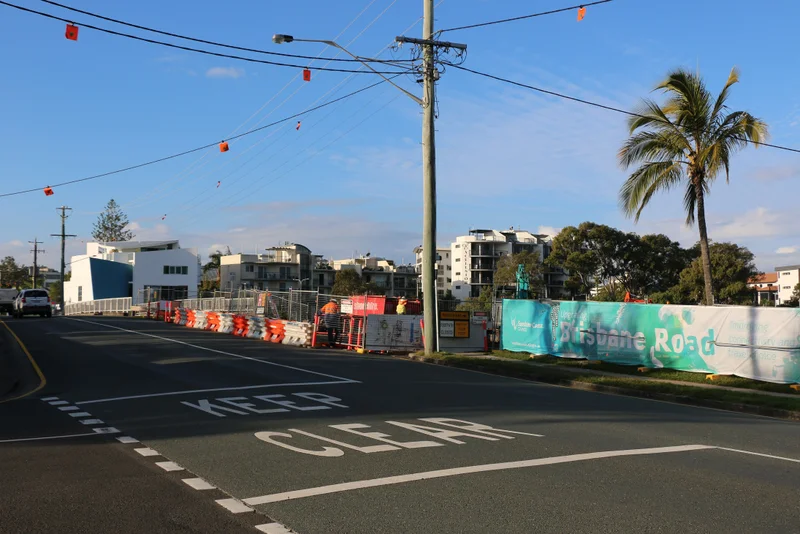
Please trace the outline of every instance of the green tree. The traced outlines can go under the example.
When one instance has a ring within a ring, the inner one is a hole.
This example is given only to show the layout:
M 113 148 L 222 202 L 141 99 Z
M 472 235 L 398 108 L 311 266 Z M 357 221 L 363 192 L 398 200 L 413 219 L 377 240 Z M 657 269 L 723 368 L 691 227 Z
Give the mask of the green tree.
M 60 302 L 62 291 L 62 285 L 60 280 L 53 283 L 49 286 L 48 292 L 52 301 L 57 303 Z M 71 273 L 65 273 L 65 281 L 69 281 L 71 278 Z
M 673 70 L 656 88 L 668 96 L 663 106 L 651 100 L 644 100 L 640 110 L 627 121 L 631 136 L 619 151 L 619 160 L 624 168 L 638 166 L 622 186 L 620 192 L 620 204 L 625 213 L 638 221 L 642 211 L 656 192 L 669 190 L 682 185 L 684 191 L 684 206 L 687 224 L 697 222 L 700 238 L 701 264 L 704 281 L 703 303 L 710 305 L 714 303 L 714 285 L 705 211 L 705 198 L 717 176 L 724 172 L 728 181 L 731 156 L 752 141 L 758 143 L 768 138 L 768 128 L 765 122 L 744 111 L 730 111 L 726 104 L 732 86 L 739 81 L 738 69 L 733 68 L 720 94 L 714 98 L 700 77 L 684 69 Z
M 214 291 L 220 289 L 221 261 L 220 258 L 224 255 L 221 251 L 217 250 L 215 252 L 209 255 L 209 262 L 208 262 L 202 266 L 202 277 L 200 289 L 202 291 Z
M 794 288 L 792 296 L 790 299 L 790 305 L 796 307 L 800 306 L 800 283 L 798 283 Z
M 363 293 L 364 285 L 362 278 L 359 273 L 352 269 L 344 269 L 336 272 L 334 283 L 331 294 L 343 296 L 357 295 Z
M 110 199 L 103 212 L 99 215 L 96 223 L 94 223 L 92 236 L 96 241 L 104 243 L 111 242 L 128 241 L 135 237 L 132 231 L 126 229 L 129 224 L 128 216 L 121 209 L 114 199 Z
M 0 263 L 0 283 L 3 287 L 20 289 L 31 283 L 31 278 L 28 272 L 28 268 L 24 265 L 18 264 L 13 256 L 6 256 Z
M 651 234 L 640 237 L 640 245 L 630 266 L 629 278 L 630 282 L 629 290 L 635 295 L 648 296 L 658 293 L 663 293 L 679 283 L 681 272 L 687 267 L 696 256 L 689 250 L 683 249 L 679 243 L 662 234 Z
M 483 287 L 478 297 L 470 297 L 456 307 L 456 311 L 480 311 L 491 312 L 491 310 L 493 299 L 493 291 L 492 287 L 487 285 Z
M 747 248 L 731 243 L 712 243 L 709 248 L 713 281 L 712 293 L 717 295 L 719 303 L 744 305 L 753 304 L 753 291 L 747 286 L 748 280 L 759 274 L 754 262 L 754 255 Z M 678 285 L 670 292 L 676 299 L 671 303 L 697 304 L 702 301 L 705 295 L 705 279 L 702 258 L 697 258 L 685 269 L 681 273 Z
M 552 267 L 561 267 L 568 270 L 569 276 L 565 283 L 565 287 L 574 296 L 587 295 L 594 285 L 594 277 L 600 267 L 600 263 L 594 250 L 590 245 L 588 238 L 588 228 L 594 223 L 583 223 L 577 227 L 571 226 L 565 228 L 553 239 L 551 252 L 545 262 Z
M 519 265 L 524 265 L 524 268 L 529 277 L 529 290 L 531 295 L 539 295 L 543 286 L 543 266 L 539 254 L 535 251 L 524 250 L 518 253 L 502 256 L 498 261 L 493 281 L 496 286 L 515 286 L 517 281 L 517 273 Z

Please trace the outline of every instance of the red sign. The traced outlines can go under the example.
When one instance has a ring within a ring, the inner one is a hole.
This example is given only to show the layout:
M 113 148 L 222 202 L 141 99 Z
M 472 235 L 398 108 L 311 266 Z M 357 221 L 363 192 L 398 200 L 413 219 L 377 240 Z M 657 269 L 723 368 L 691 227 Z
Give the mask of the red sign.
M 79 28 L 76 26 L 71 24 L 67 24 L 66 28 L 65 37 L 69 40 L 78 41 L 78 36 Z

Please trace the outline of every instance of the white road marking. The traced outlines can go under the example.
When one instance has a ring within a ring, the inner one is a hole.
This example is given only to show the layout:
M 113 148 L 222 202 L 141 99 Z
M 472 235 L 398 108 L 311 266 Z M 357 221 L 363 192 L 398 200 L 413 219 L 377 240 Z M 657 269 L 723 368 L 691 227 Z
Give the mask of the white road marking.
M 267 388 L 307 386 L 333 385 L 340 384 L 355 384 L 361 382 L 349 381 L 334 381 L 312 382 L 288 383 L 255 385 L 249 386 L 239 386 L 191 390 L 187 390 L 148 394 L 126 396 L 91 400 L 76 402 L 75 405 L 83 405 L 127 400 L 191 394 L 224 391 L 234 391 Z
M 90 433 L 73 434 L 67 435 L 49 436 L 41 437 L 21 438 L 4 440 L 0 440 L 0 443 L 11 443 L 16 442 L 37 441 L 61 439 L 80 437 L 96 436 L 97 433 L 92 432 Z
M 686 445 L 680 446 L 604 451 L 509 462 L 495 463 L 438 470 L 356 481 L 254 497 L 242 500 L 244 503 L 251 506 L 304 498 L 359 489 L 390 485 L 437 478 L 494 471 L 525 468 L 606 458 L 614 457 L 647 455 L 713 449 L 717 447 L 702 445 Z
M 121 443 L 126 444 L 139 443 L 139 440 L 128 436 L 123 436 L 115 438 Z
M 227 509 L 231 512 L 236 514 L 240 513 L 249 512 L 253 512 L 254 510 L 244 504 L 240 501 L 232 498 L 216 500 L 217 503 Z
M 718 449 L 723 450 L 740 453 L 775 459 L 797 463 L 800 463 L 800 459 L 796 459 L 792 458 L 778 456 L 750 451 L 736 449 L 723 447 L 717 447 Z
M 87 412 L 77 412 L 73 413 L 69 413 L 70 416 L 75 417 L 86 417 L 91 416 L 91 414 Z
M 207 490 L 216 489 L 216 487 L 212 485 L 203 479 L 201 478 L 187 478 L 182 481 L 194 489 L 199 490 Z
M 184 468 L 174 462 L 170 461 L 165 461 L 163 462 L 156 462 L 156 465 L 168 472 L 179 471 L 185 470 Z
M 242 359 L 253 361 L 257 363 L 279 367 L 301 372 L 334 379 L 344 382 L 352 382 L 359 383 L 357 381 L 337 376 L 273 362 L 256 358 L 196 345 L 182 341 L 164 337 L 139 331 L 131 330 L 103 323 L 79 319 L 69 318 L 72 320 L 100 326 L 125 332 L 170 342 L 190 347 L 197 349 Z
M 58 397 L 52 396 L 50 397 L 41 398 L 42 401 L 47 402 L 51 401 L 58 400 Z
M 134 449 L 135 451 L 136 452 L 143 456 L 147 457 L 152 456 L 156 456 L 160 454 L 160 453 L 151 448 L 145 447 L 144 448 L 140 448 Z
M 69 402 L 68 401 L 60 400 L 56 400 L 54 401 L 50 401 L 49 404 L 53 406 L 60 406 L 69 404 Z
M 264 524 L 258 525 L 255 528 L 261 532 L 268 534 L 290 534 L 293 532 L 283 525 L 279 523 L 275 522 L 275 523 Z
M 103 421 L 99 419 L 84 419 L 79 422 L 85 425 L 89 425 L 104 424 L 104 421 Z
M 114 427 L 96 427 L 98 428 L 93 428 L 93 431 L 99 434 L 104 434 L 121 433 L 119 432 L 121 431 Z
M 79 408 L 75 406 L 67 406 L 65 407 L 59 407 L 59 410 L 67 412 L 68 411 L 74 411 L 79 410 Z

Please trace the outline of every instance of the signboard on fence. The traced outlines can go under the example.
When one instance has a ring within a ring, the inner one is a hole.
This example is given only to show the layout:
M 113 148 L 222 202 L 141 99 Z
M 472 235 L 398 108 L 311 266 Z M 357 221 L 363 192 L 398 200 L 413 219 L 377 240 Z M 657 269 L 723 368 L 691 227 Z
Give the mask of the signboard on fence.
M 423 346 L 420 324 L 422 317 L 418 315 L 386 315 L 370 314 L 366 317 L 365 340 L 365 349 L 370 350 L 384 351 L 397 350 L 410 351 L 421 350 Z
M 258 293 L 257 296 L 256 311 L 256 315 L 265 315 L 266 302 L 267 294 L 265 293 Z
M 469 330 L 470 312 L 466 311 L 439 311 L 439 336 L 446 338 L 469 338 Z
M 445 338 L 455 338 L 455 321 L 447 320 L 441 320 L 439 323 L 439 336 Z
M 730 307 L 588 302 L 556 302 L 549 304 L 527 300 L 503 300 L 502 346 L 507 350 L 568 357 L 588 358 L 622 364 L 739 376 L 776 383 L 800 383 L 800 310 L 735 306 Z
M 353 312 L 353 301 L 349 299 L 343 299 L 341 302 L 340 308 L 340 312 L 344 314 L 352 314 Z

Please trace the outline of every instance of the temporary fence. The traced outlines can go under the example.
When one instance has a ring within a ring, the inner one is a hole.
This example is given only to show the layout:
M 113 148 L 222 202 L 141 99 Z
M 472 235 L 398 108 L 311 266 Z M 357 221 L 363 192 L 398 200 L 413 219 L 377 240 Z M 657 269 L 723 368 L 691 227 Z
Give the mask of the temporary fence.
M 130 312 L 132 300 L 129 296 L 125 298 L 118 298 L 102 299 L 65 304 L 64 315 L 83 315 L 106 314 L 121 314 Z
M 788 308 L 729 307 L 561 301 L 542 302 L 527 300 L 504 300 L 503 308 L 502 344 L 507 350 L 572 358 L 585 358 L 629 365 L 738 376 L 775 383 L 800 383 L 800 310 Z

